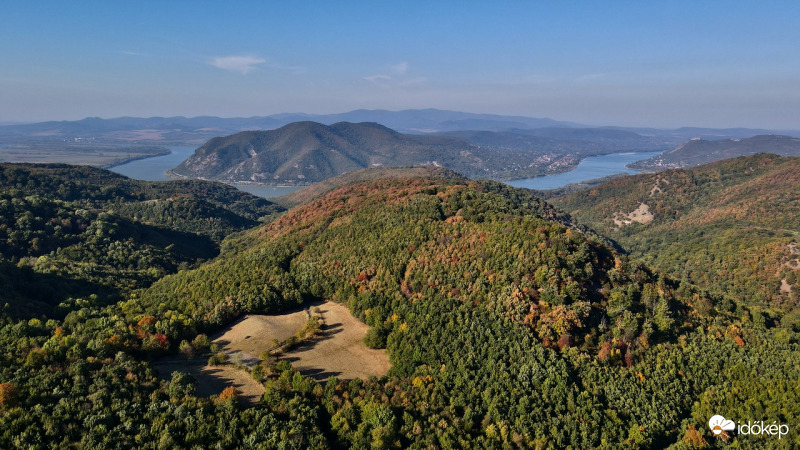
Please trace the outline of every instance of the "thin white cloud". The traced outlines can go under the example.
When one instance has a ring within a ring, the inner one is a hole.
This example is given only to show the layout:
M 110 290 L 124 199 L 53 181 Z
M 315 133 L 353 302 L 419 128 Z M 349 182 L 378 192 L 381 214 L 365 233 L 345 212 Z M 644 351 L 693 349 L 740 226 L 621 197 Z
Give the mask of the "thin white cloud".
M 397 75 L 401 75 L 405 74 L 408 70 L 409 66 L 408 62 L 403 61 L 391 67 L 392 72 L 396 74 Z
M 210 65 L 225 70 L 239 73 L 245 75 L 254 69 L 258 65 L 268 62 L 264 59 L 252 56 L 226 56 L 224 57 L 216 57 L 211 60 Z

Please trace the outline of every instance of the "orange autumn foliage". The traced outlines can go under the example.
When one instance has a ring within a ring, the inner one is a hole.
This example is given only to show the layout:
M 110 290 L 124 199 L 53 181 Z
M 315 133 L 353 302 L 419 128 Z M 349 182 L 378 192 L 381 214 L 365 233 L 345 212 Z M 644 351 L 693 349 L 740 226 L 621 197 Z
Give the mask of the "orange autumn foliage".
M 238 399 L 238 393 L 234 386 L 229 386 L 222 391 L 218 396 L 217 401 L 221 403 L 226 401 L 232 398 L 234 399 Z

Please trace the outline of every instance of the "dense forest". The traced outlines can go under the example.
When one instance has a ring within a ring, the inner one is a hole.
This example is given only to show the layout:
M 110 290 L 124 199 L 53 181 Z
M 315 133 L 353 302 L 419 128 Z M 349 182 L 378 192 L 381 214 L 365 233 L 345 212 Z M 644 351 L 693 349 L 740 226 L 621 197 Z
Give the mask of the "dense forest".
M 529 192 L 493 182 L 471 181 L 440 170 L 337 184 L 281 215 L 278 207 L 209 183 L 141 183 L 92 169 L 59 166 L 3 166 L 4 262 L 11 285 L 23 279 L 18 272 L 69 281 L 86 290 L 75 291 L 67 284 L 49 283 L 52 292 L 36 300 L 52 308 L 28 308 L 35 289 L 14 288 L 0 323 L 0 447 L 287 448 L 667 448 L 721 448 L 736 442 L 740 448 L 788 448 L 800 445 L 796 429 L 782 438 L 730 434 L 716 438 L 706 424 L 713 414 L 794 425 L 800 420 L 800 324 L 788 315 L 767 316 L 762 304 L 746 297 L 724 296 L 689 278 L 671 277 L 613 248 L 608 241 Z M 227 389 L 212 397 L 198 397 L 193 377 L 177 372 L 167 381 L 157 377 L 152 360 L 185 351 L 210 352 L 207 335 L 244 314 L 280 312 L 317 298 L 345 303 L 354 315 L 371 327 L 365 343 L 388 351 L 392 367 L 386 376 L 361 380 L 330 379 L 320 384 L 293 369 L 288 360 L 265 360 L 250 371 L 267 389 L 259 405 L 249 408 L 238 403 L 235 390 Z M 85 265 L 114 275 L 104 278 L 77 271 Z M 159 205 L 177 196 L 188 200 L 163 209 Z M 125 274 L 154 270 L 148 279 Z M 63 272 L 41 270 L 58 264 L 64 262 Z
M 0 164 L 0 276 L 4 287 L 1 304 L 9 303 L 8 312 L 13 316 L 40 313 L 52 316 L 61 303 L 90 298 L 94 301 L 115 301 L 124 293 L 149 285 L 166 274 L 190 267 L 217 256 L 222 237 L 257 225 L 259 220 L 279 213 L 284 209 L 267 201 L 218 183 L 194 181 L 172 182 L 145 182 L 132 180 L 101 169 L 60 165 Z
M 798 293 L 800 289 L 800 251 L 798 244 L 800 209 L 800 159 L 761 154 L 753 156 L 737 158 L 691 169 L 672 170 L 651 174 L 619 178 L 588 190 L 550 200 L 579 221 L 612 238 L 633 255 L 664 272 L 702 286 L 727 302 L 741 300 L 759 309 L 770 321 L 787 313 L 798 321 Z M 624 214 L 634 210 L 641 204 L 647 204 L 653 222 L 620 225 L 613 220 L 620 220 Z

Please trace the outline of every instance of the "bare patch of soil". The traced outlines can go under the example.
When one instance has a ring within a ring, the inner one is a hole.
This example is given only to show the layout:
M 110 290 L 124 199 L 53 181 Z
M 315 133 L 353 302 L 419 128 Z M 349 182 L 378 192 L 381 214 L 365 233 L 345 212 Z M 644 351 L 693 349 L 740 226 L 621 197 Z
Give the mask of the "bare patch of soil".
M 631 212 L 626 214 L 621 212 L 616 213 L 613 219 L 614 223 L 618 227 L 631 224 L 635 222 L 646 225 L 652 222 L 655 216 L 650 212 L 648 204 L 641 203 L 636 209 Z
M 786 279 L 782 279 L 781 281 L 780 292 L 788 294 L 791 293 L 792 287 L 787 281 Z
M 385 375 L 391 366 L 385 350 L 370 349 L 362 341 L 370 327 L 352 316 L 346 306 L 329 301 L 311 304 L 300 310 L 278 315 L 247 315 L 212 338 L 233 361 L 240 359 L 243 364 L 252 365 L 258 362 L 261 352 L 275 350 L 275 341 L 282 342 L 298 333 L 306 324 L 311 314 L 321 317 L 323 324 L 317 334 L 278 357 L 291 362 L 293 367 L 303 374 L 322 382 L 332 375 L 340 379 L 366 378 Z M 172 371 L 188 373 L 197 380 L 197 395 L 204 397 L 218 394 L 229 385 L 235 387 L 243 403 L 253 405 L 258 403 L 264 392 L 263 385 L 255 381 L 246 371 L 230 365 L 211 366 L 202 360 L 169 359 L 153 364 L 162 379 L 170 380 Z
M 227 387 L 234 386 L 239 396 L 240 401 L 244 404 L 253 405 L 258 404 L 265 390 L 262 384 L 254 380 L 247 372 L 229 365 L 211 366 L 201 360 L 164 360 L 154 364 L 154 368 L 158 371 L 160 377 L 165 380 L 170 380 L 172 372 L 177 371 L 190 374 L 197 382 L 196 390 L 198 397 L 207 397 L 220 394 Z
M 307 308 L 291 312 L 275 315 L 247 315 L 236 321 L 233 325 L 212 337 L 214 343 L 218 344 L 221 350 L 233 358 L 237 358 L 236 354 L 240 352 L 242 363 L 252 366 L 259 361 L 259 355 L 264 351 L 269 351 L 275 348 L 275 341 L 282 342 L 301 330 L 308 320 L 309 314 Z
M 286 353 L 282 358 L 290 361 L 294 367 L 304 374 L 321 381 L 333 375 L 340 379 L 369 378 L 367 377 L 385 375 L 391 366 L 385 350 L 370 349 L 362 341 L 370 327 L 352 316 L 347 307 L 337 303 L 328 301 L 318 306 L 324 321 L 321 331 L 318 335 Z

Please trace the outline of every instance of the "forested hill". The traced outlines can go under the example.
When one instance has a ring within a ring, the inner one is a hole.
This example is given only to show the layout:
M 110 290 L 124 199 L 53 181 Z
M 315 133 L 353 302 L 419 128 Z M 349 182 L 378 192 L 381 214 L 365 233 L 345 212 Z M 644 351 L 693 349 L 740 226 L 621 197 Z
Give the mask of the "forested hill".
M 1 164 L 0 169 L 0 275 L 4 289 L 0 296 L 0 306 L 8 302 L 12 314 L 53 314 L 53 307 L 70 297 L 93 295 L 101 300 L 115 297 L 124 291 L 148 285 L 165 274 L 213 257 L 218 253 L 218 244 L 225 235 L 258 225 L 258 219 L 283 210 L 267 201 L 219 183 L 199 181 L 164 182 L 146 182 L 133 180 L 105 170 L 82 166 L 23 164 Z
M 431 177 L 443 179 L 458 179 L 465 182 L 464 177 L 458 173 L 442 167 L 406 167 L 404 168 L 373 168 L 354 171 L 307 186 L 275 199 L 276 203 L 286 207 L 294 207 L 318 198 L 338 188 L 358 182 L 373 181 L 382 178 L 404 178 Z
M 230 136 L 212 139 L 172 171 L 176 175 L 230 181 L 252 181 L 279 184 L 308 184 L 363 168 L 389 166 L 442 165 L 472 176 L 489 177 L 506 168 L 502 156 L 498 151 L 482 151 L 458 138 L 402 134 L 375 123 L 354 123 L 342 122 L 328 126 L 313 122 L 296 122 L 275 130 L 242 132 Z M 515 155 L 506 155 L 509 159 Z
M 354 181 L 313 196 L 268 224 L 226 237 L 215 260 L 162 277 L 149 287 L 126 293 L 104 306 L 83 296 L 59 305 L 62 315 L 46 320 L 0 316 L 0 447 L 316 448 L 667 448 L 723 447 L 730 445 L 714 437 L 707 426 L 710 415 L 793 424 L 800 420 L 800 331 L 790 323 L 758 321 L 747 302 L 733 300 L 734 308 L 723 308 L 717 298 L 685 282 L 681 284 L 606 246 L 590 232 L 573 226 L 568 217 L 531 193 L 498 183 L 470 181 L 446 171 Z M 154 377 L 152 358 L 208 348 L 207 335 L 244 314 L 281 312 L 313 299 L 330 299 L 343 304 L 370 328 L 363 343 L 387 350 L 392 367 L 386 377 L 316 382 L 290 366 L 293 359 L 267 354 L 248 375 L 264 385 L 265 392 L 259 404 L 245 410 L 230 391 L 211 398 L 198 398 L 192 378 L 177 372 L 168 382 Z M 749 449 L 775 446 L 774 436 L 731 436 L 732 443 Z M 800 435 L 792 433 L 777 444 L 799 445 Z
M 309 298 L 326 298 L 347 304 L 356 316 L 371 326 L 369 344 L 388 348 L 392 366 L 389 378 L 360 383 L 356 392 L 326 394 L 323 411 L 330 415 L 331 439 L 337 446 L 360 448 L 370 445 L 408 447 L 460 443 L 464 446 L 584 447 L 610 446 L 663 447 L 671 443 L 713 438 L 698 430 L 709 405 L 729 407 L 730 401 L 713 394 L 717 386 L 742 383 L 741 374 L 761 370 L 761 363 L 732 369 L 747 353 L 774 343 L 768 332 L 748 329 L 740 320 L 749 308 L 718 312 L 713 298 L 685 283 L 680 285 L 569 227 L 552 221 L 562 216 L 536 196 L 498 183 L 419 175 L 411 178 L 385 178 L 342 185 L 293 209 L 274 222 L 229 241 L 220 259 L 196 269 L 164 278 L 124 307 L 133 316 L 149 311 L 159 317 L 189 317 L 193 326 L 174 329 L 178 337 L 217 327 L 246 312 L 278 312 Z M 795 390 L 797 372 L 772 357 L 796 359 L 792 345 L 784 341 L 766 363 L 770 377 Z M 272 388 L 284 392 L 293 388 L 280 382 Z M 775 403 L 794 411 L 795 405 L 780 400 Z M 276 395 L 267 404 L 280 405 Z M 380 420 L 374 408 L 384 408 Z
M 727 160 L 690 169 L 662 171 L 658 173 L 619 178 L 581 192 L 550 200 L 579 221 L 614 239 L 633 255 L 666 272 L 704 286 L 723 298 L 740 299 L 750 304 L 796 312 L 800 291 L 800 249 L 798 245 L 800 226 L 800 159 L 761 154 Z M 783 314 L 772 309 L 768 317 Z
M 422 166 L 444 166 L 473 179 L 484 178 L 503 180 L 524 178 L 566 170 L 588 155 L 627 151 L 670 148 L 674 140 L 641 136 L 631 132 L 611 130 L 517 130 L 512 133 L 466 132 L 455 135 L 424 135 L 402 134 L 376 123 L 355 123 L 341 122 L 329 126 L 309 121 L 293 123 L 272 131 L 249 131 L 210 140 L 185 161 L 171 171 L 176 176 L 235 181 L 259 182 L 271 184 L 308 184 L 364 168 Z
M 642 170 L 655 171 L 673 168 L 687 168 L 735 157 L 754 155 L 760 153 L 776 154 L 780 156 L 800 156 L 800 139 L 791 136 L 771 135 L 759 135 L 748 138 L 738 139 L 707 140 L 696 138 L 688 141 L 673 149 L 651 158 L 631 164 L 632 168 Z
M 680 300 L 672 287 L 647 268 L 632 262 L 570 225 L 568 218 L 539 198 L 497 182 L 474 182 L 461 178 L 440 178 L 433 176 L 379 179 L 348 184 L 307 202 L 270 223 L 228 241 L 219 259 L 195 270 L 164 278 L 142 294 L 143 302 L 153 298 L 153 307 L 189 315 L 199 324 L 228 321 L 216 303 L 222 303 L 229 314 L 262 309 L 278 310 L 307 298 L 325 298 L 347 303 L 363 320 L 371 309 L 369 322 L 387 337 L 393 330 L 384 317 L 416 303 L 473 304 L 493 311 L 519 325 L 527 324 L 549 347 L 576 345 L 593 352 L 615 336 L 608 330 L 599 334 L 598 324 L 624 314 L 628 344 L 639 338 L 644 323 L 657 316 L 655 328 L 648 330 L 646 339 L 662 339 L 679 329 L 692 305 Z M 263 282 L 277 288 L 264 292 Z

